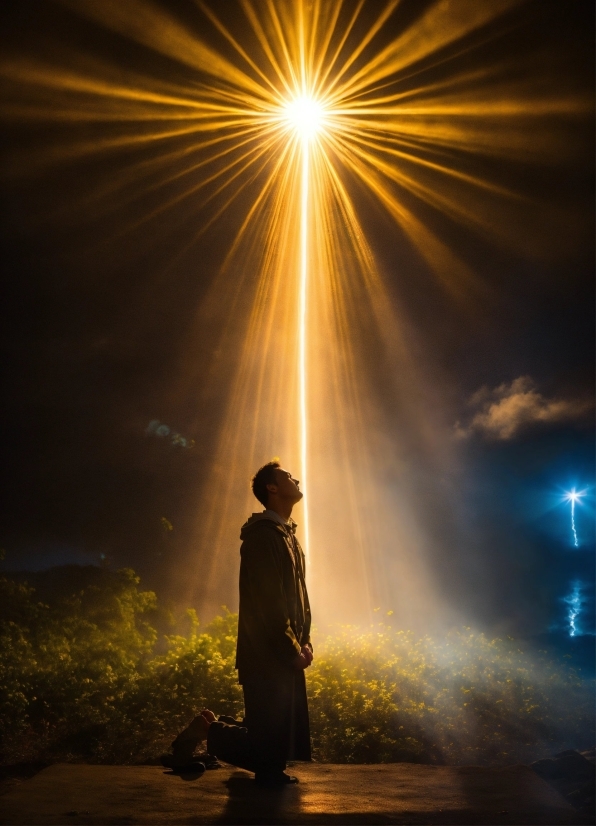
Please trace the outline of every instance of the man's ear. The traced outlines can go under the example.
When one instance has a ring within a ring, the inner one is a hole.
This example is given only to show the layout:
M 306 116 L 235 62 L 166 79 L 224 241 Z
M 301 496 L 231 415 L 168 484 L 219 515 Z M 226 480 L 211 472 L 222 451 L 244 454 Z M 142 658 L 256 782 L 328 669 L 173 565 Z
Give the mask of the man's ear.
M 278 488 L 277 484 L 267 484 L 266 487 L 269 493 L 276 493 Z

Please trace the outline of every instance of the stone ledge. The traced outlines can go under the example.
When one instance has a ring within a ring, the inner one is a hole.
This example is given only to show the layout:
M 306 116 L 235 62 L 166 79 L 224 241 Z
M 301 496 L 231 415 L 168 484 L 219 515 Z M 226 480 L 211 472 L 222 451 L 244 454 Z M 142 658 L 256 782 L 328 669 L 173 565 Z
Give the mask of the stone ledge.
M 555 790 L 526 766 L 498 768 L 434 766 L 410 764 L 347 765 L 298 763 L 291 769 L 301 783 L 281 790 L 267 790 L 256 787 L 250 774 L 229 766 L 185 778 L 156 766 L 52 765 L 0 797 L 0 823 L 7 824 L 215 824 L 578 824 L 577 814 Z

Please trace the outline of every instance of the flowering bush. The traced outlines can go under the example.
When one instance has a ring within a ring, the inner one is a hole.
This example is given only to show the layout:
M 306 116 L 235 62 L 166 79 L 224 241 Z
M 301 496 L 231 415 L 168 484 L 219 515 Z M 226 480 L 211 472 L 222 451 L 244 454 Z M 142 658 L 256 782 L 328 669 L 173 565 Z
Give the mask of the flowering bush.
M 225 611 L 203 629 L 192 609 L 186 613 L 186 633 L 158 635 L 159 612 L 155 593 L 140 591 L 135 573 L 125 569 L 116 574 L 103 570 L 45 600 L 31 587 L 10 577 L 0 577 L 0 758 L 4 764 L 32 760 L 82 760 L 117 763 L 150 761 L 167 748 L 174 734 L 202 707 L 237 716 L 242 715 L 242 696 L 234 668 L 237 616 Z M 378 625 L 366 631 L 345 626 L 316 643 L 316 659 L 307 673 L 314 757 L 325 762 L 384 762 L 393 761 L 498 764 L 530 761 L 567 747 L 588 747 L 593 739 L 592 686 L 569 667 L 557 666 L 539 654 L 525 654 L 514 640 L 491 640 L 466 629 L 436 640 Z
M 380 625 L 365 632 L 346 626 L 327 638 L 318 649 L 317 660 L 310 673 L 309 686 L 312 734 L 316 753 L 327 762 L 387 762 L 398 761 L 461 764 L 502 764 L 531 761 L 566 747 L 591 747 L 594 721 L 591 684 L 582 680 L 572 668 L 563 669 L 538 654 L 525 654 L 514 640 L 489 639 L 468 629 L 446 635 L 444 639 L 416 638 L 413 634 Z

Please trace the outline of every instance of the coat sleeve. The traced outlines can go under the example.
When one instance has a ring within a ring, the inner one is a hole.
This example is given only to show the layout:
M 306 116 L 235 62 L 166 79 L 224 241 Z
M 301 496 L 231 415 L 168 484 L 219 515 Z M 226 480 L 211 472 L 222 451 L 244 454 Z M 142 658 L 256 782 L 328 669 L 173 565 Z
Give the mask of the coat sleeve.
M 280 553 L 285 551 L 272 531 L 260 531 L 258 538 L 245 540 L 242 547 L 241 578 L 241 600 L 249 610 L 245 627 L 250 637 L 255 650 L 261 650 L 266 658 L 289 665 L 300 652 L 301 647 L 292 629 L 283 584 L 283 577 Z
M 307 613 L 307 633 L 304 639 L 304 645 L 308 646 L 313 654 L 314 652 L 310 634 L 311 621 L 310 606 L 305 579 L 303 580 L 304 588 L 304 594 L 305 606 Z M 298 544 L 302 567 L 303 576 L 306 569 L 306 560 L 305 555 L 299 543 Z

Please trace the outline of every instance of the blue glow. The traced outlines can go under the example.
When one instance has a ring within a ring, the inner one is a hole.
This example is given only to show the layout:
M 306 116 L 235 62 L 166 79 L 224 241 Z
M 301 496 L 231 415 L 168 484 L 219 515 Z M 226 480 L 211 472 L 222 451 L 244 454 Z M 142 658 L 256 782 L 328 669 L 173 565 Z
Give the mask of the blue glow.
M 575 508 L 576 502 L 578 502 L 586 495 L 586 491 L 576 491 L 574 487 L 572 490 L 566 493 L 564 497 L 566 501 L 570 502 L 571 508 L 571 528 L 574 540 L 574 546 L 579 548 L 579 543 L 575 520 Z
M 569 625 L 569 636 L 573 637 L 581 634 L 579 627 L 578 619 L 581 613 L 583 601 L 581 595 L 581 589 L 579 581 L 572 583 L 572 590 L 570 594 L 562 599 L 569 607 L 567 616 Z

